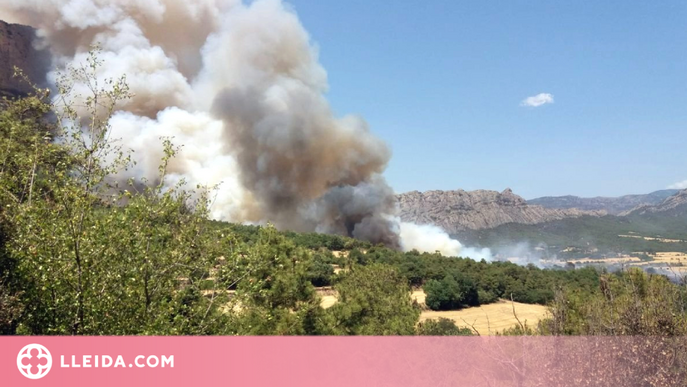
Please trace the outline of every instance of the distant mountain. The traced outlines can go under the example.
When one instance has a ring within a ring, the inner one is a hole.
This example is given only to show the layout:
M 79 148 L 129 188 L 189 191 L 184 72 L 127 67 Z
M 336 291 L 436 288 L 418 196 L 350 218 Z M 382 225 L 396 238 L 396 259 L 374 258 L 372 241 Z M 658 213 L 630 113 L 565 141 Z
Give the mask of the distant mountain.
M 465 230 L 476 230 L 493 228 L 506 223 L 535 224 L 562 219 L 579 217 L 584 215 L 597 216 L 605 215 L 605 211 L 584 211 L 576 209 L 552 209 L 530 204 L 523 198 L 513 193 L 509 188 L 501 192 L 484 190 L 470 191 L 457 190 L 453 191 L 433 191 L 421 192 L 415 191 L 397 195 L 401 219 L 422 224 L 436 224 L 452 234 Z
M 31 87 L 21 79 L 13 76 L 15 66 L 23 70 L 30 80 L 43 88 L 46 82 L 46 76 L 50 63 L 50 57 L 47 50 L 35 50 L 34 45 L 35 31 L 32 27 L 15 24 L 10 24 L 0 20 L 0 96 L 18 96 L 26 94 L 32 91 Z
M 466 245 L 481 247 L 489 247 L 496 250 L 500 247 L 516 246 L 522 244 L 530 247 L 541 246 L 545 247 L 548 255 L 569 256 L 592 256 L 588 254 L 626 253 L 654 251 L 687 252 L 687 205 L 682 205 L 669 211 L 652 213 L 648 212 L 621 216 L 610 215 L 599 217 L 586 216 L 556 220 L 532 225 L 528 224 L 508 223 L 490 229 L 461 231 L 453 235 Z M 674 211 L 682 210 L 682 215 L 673 217 Z
M 687 216 L 687 189 L 679 191 L 673 195 L 666 198 L 658 204 L 652 205 L 642 205 L 628 211 L 622 213 L 619 215 L 626 216 L 652 214 L 663 214 L 669 216 L 681 216 L 679 215 Z
M 627 195 L 619 197 L 603 197 L 583 198 L 575 196 L 544 197 L 528 200 L 528 204 L 537 205 L 547 208 L 564 209 L 570 209 L 574 208 L 587 211 L 605 211 L 610 214 L 617 215 L 631 210 L 639 206 L 659 204 L 667 198 L 677 193 L 680 190 L 660 190 L 648 194 L 632 195 Z
M 530 246 L 546 246 L 547 255 L 570 256 L 602 256 L 611 252 L 628 254 L 648 251 L 687 252 L 687 190 L 683 190 L 655 205 L 644 205 L 618 215 L 608 215 L 599 217 L 587 216 L 568 218 L 535 224 L 507 223 L 494 228 L 478 230 L 465 230 L 453 234 L 462 242 L 477 246 L 487 247 L 510 246 L 524 243 Z

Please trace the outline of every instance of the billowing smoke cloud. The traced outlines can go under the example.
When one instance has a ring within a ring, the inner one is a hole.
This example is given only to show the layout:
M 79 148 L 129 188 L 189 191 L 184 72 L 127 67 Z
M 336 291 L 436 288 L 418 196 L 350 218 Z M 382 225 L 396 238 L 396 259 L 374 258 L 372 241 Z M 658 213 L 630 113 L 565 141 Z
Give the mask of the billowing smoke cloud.
M 467 257 L 477 260 L 492 260 L 492 254 L 489 248 L 476 249 L 474 248 L 466 248 L 458 241 L 449 237 L 442 228 L 432 225 L 421 225 L 405 222 L 400 222 L 400 234 L 403 251 L 414 250 L 429 252 L 439 251 L 442 255 L 449 256 L 457 256 L 461 255 Z
M 279 0 L 256 0 L 247 5 L 238 0 L 0 0 L 0 18 L 36 26 L 43 43 L 53 52 L 55 68 L 84 63 L 90 46 L 97 43 L 102 48 L 100 78 L 115 78 L 125 74 L 134 97 L 118 106 L 111 123 L 113 137 L 122 139 L 125 147 L 132 149 L 138 164 L 123 177 L 155 179 L 162 152 L 159 136 L 171 136 L 183 149 L 171 165 L 165 185 L 173 185 L 183 179 L 190 185 L 220 186 L 210 214 L 217 219 L 239 222 L 272 222 L 280 228 L 341 234 L 408 250 L 440 251 L 449 256 L 466 252 L 458 242 L 449 238 L 440 228 L 401 223 L 396 216 L 394 193 L 381 176 L 392 154 L 384 142 L 373 135 L 363 119 L 353 116 L 335 117 L 323 95 L 327 90 L 327 74 L 318 61 L 318 53 L 294 12 Z M 488 251 L 474 251 L 478 258 L 488 257 Z

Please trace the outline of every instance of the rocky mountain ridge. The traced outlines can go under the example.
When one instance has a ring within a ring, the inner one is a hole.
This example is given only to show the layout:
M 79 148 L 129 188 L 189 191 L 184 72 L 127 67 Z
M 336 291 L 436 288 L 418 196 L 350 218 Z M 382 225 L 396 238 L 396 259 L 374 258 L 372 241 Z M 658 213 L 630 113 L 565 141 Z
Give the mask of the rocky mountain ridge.
M 568 209 L 575 208 L 582 210 L 593 211 L 598 211 L 602 210 L 614 215 L 618 215 L 634 209 L 641 206 L 650 205 L 658 205 L 669 197 L 679 192 L 677 189 L 672 190 L 667 189 L 653 192 L 648 194 L 628 195 L 617 197 L 597 197 L 587 198 L 569 195 L 554 197 L 549 196 L 528 200 L 528 204 L 539 205 L 548 208 Z
M 511 189 L 507 189 L 501 192 L 485 190 L 467 191 L 462 190 L 448 191 L 432 191 L 422 192 L 414 191 L 397 195 L 401 220 L 425 224 L 434 224 L 443 228 L 451 234 L 466 230 L 475 230 L 492 228 L 508 223 L 536 224 L 560 219 L 585 216 L 601 216 L 606 215 L 606 211 L 585 211 L 577 209 L 554 209 L 528 204 L 526 200 L 513 193 Z
M 655 205 L 642 205 L 628 211 L 621 213 L 620 216 L 637 215 L 651 214 L 671 212 L 675 212 L 675 215 L 687 213 L 687 189 L 684 189 L 667 198 L 660 203 Z

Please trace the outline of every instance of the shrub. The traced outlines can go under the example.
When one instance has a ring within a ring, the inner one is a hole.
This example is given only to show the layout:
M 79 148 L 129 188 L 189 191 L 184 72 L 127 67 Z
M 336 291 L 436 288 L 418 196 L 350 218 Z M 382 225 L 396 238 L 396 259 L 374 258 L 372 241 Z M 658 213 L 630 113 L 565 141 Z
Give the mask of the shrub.
M 461 328 L 456 325 L 453 320 L 441 317 L 438 319 L 433 319 L 427 320 L 418 324 L 417 331 L 417 335 L 434 336 L 470 336 L 474 333 L 468 328 Z
M 329 309 L 336 320 L 337 333 L 359 335 L 413 335 L 421 311 L 413 305 L 410 295 L 410 289 L 406 281 L 393 267 L 379 264 L 373 264 L 368 266 L 355 266 L 334 285 L 339 294 L 339 302 Z
M 493 292 L 480 289 L 478 291 L 478 300 L 480 305 L 485 304 L 496 302 L 498 298 Z
M 479 305 L 479 298 L 476 286 L 470 278 L 463 275 L 458 272 L 448 272 L 442 280 L 430 280 L 425 284 L 424 288 L 426 295 L 426 304 L 430 309 L 437 310 L 445 310 L 458 309 L 467 306 L 474 306 Z
M 334 275 L 334 270 L 331 264 L 328 263 L 325 257 L 320 254 L 314 254 L 313 260 L 309 268 L 307 273 L 307 277 L 314 286 L 318 287 L 331 285 L 332 276 Z

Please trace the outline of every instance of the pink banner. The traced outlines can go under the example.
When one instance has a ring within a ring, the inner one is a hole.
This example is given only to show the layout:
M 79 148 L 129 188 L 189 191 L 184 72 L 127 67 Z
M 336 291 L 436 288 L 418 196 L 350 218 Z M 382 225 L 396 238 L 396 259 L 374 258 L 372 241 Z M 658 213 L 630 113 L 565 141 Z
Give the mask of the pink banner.
M 685 385 L 685 369 L 687 354 L 687 339 L 585 337 L 231 337 L 2 337 L 0 341 L 0 386 L 242 386 L 490 386 L 616 386 L 639 385 L 656 386 Z

